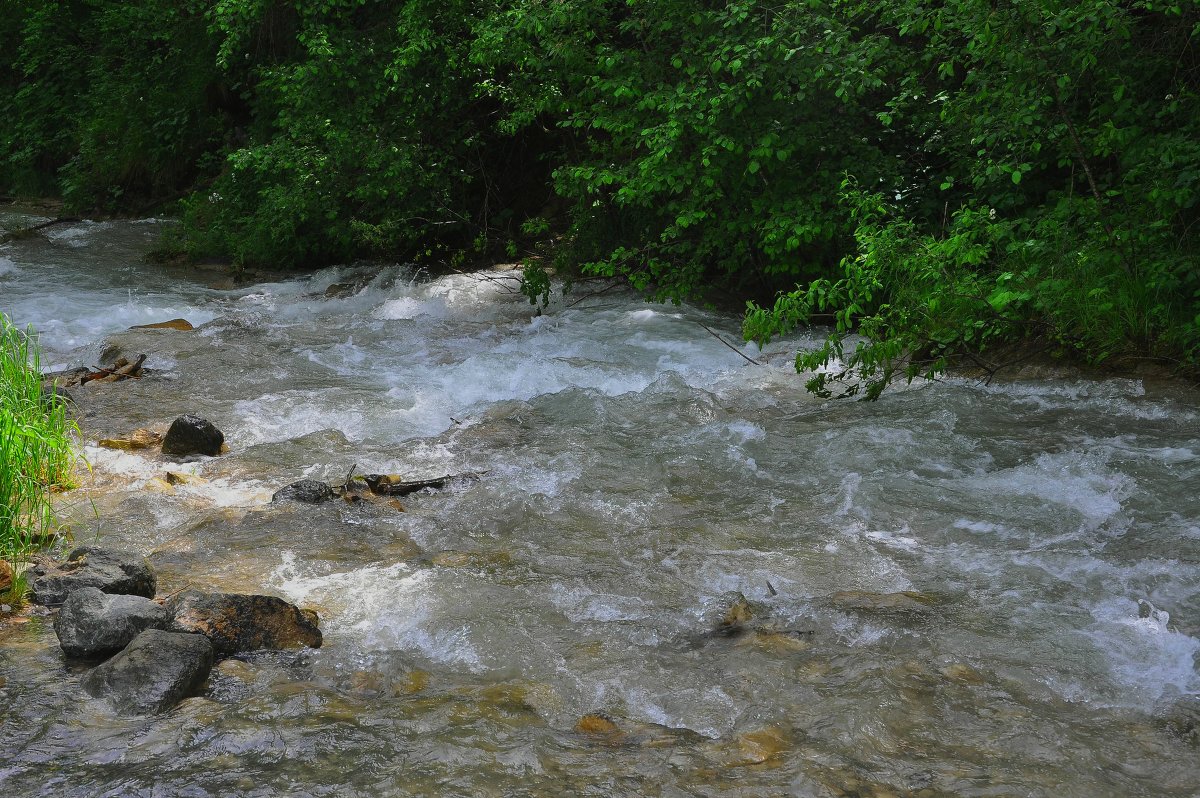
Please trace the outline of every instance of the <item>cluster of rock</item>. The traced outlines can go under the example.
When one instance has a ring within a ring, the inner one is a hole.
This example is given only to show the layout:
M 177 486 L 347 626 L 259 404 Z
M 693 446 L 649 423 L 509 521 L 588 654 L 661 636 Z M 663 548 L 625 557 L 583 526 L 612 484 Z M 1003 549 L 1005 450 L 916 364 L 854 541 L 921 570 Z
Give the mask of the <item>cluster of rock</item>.
M 35 603 L 60 607 L 54 626 L 62 648 L 67 657 L 104 661 L 83 676 L 82 687 L 90 695 L 108 700 L 119 714 L 145 714 L 162 712 L 202 687 L 216 661 L 238 653 L 263 649 L 318 647 L 323 643 L 316 613 L 272 596 L 214 593 L 188 590 L 155 602 L 157 580 L 153 570 L 143 558 L 123 552 L 88 546 L 74 549 L 63 563 L 35 566 L 32 596 Z

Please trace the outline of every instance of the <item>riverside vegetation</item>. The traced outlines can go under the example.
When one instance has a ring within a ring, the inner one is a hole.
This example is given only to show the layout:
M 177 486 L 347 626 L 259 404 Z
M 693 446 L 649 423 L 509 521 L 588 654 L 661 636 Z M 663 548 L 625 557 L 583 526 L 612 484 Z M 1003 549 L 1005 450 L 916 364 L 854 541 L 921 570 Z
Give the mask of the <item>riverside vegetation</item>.
M 810 390 L 876 396 L 893 375 L 935 374 L 962 356 L 994 369 L 994 351 L 1026 341 L 1092 363 L 1148 358 L 1194 372 L 1200 347 L 1200 272 L 1197 268 L 1200 172 L 1200 2 L 1144 0 L 916 3 L 911 0 L 700 4 L 672 0 L 464 0 L 367 3 L 362 0 L 0 1 L 6 24 L 0 34 L 0 186 L 12 194 L 60 194 L 72 210 L 137 213 L 172 204 L 184 221 L 164 254 L 227 258 L 236 265 L 308 267 L 369 256 L 457 264 L 485 258 L 521 259 L 531 301 L 548 297 L 547 264 L 564 273 L 621 277 L 658 300 L 749 301 L 744 333 L 759 342 L 815 318 L 835 327 L 825 346 L 797 357 L 802 370 L 841 359 L 851 371 L 815 377 Z
M 55 392 L 44 392 L 39 366 L 39 350 L 31 334 L 15 327 L 6 315 L 0 313 L 0 560 L 20 562 L 42 544 L 54 521 L 51 491 L 56 487 L 70 484 L 73 464 L 72 433 L 78 431 L 68 415 L 65 401 Z

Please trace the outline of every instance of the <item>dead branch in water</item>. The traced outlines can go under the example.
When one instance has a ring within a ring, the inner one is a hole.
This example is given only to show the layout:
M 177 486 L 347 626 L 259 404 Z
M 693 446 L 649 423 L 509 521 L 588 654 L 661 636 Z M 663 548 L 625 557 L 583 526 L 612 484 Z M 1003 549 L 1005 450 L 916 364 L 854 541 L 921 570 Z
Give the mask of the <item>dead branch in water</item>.
M 8 232 L 0 236 L 0 243 L 7 243 L 28 237 L 35 233 L 56 225 L 74 223 L 81 221 L 79 217 L 60 217 L 50 221 Z

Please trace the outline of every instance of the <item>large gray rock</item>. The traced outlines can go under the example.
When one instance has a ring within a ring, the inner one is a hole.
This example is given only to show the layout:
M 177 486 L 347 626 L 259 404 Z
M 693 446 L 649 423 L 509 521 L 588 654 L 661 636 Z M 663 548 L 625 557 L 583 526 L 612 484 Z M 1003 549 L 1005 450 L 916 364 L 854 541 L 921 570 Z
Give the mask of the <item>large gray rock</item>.
M 107 699 L 119 714 L 127 715 L 159 713 L 166 710 L 199 688 L 207 678 L 214 661 L 213 647 L 204 635 L 178 633 L 151 629 L 142 632 L 121 652 L 92 670 L 82 680 L 82 688 L 91 696 Z
M 170 625 L 171 615 L 164 607 L 145 597 L 129 595 L 109 595 L 94 587 L 85 587 L 74 591 L 68 596 L 55 620 L 54 627 L 64 653 L 73 657 L 102 657 L 122 650 L 145 629 L 165 629 Z
M 173 616 L 171 628 L 176 631 L 205 634 L 211 641 L 218 656 L 223 657 L 239 652 L 263 649 L 279 649 L 322 646 L 322 638 L 316 613 L 310 610 L 303 610 L 279 598 L 271 596 L 216 593 L 211 595 L 190 589 L 175 596 L 165 605 Z
M 312 504 L 319 504 L 336 499 L 337 495 L 327 483 L 318 480 L 304 479 L 286 486 L 275 493 L 272 497 L 271 502 L 290 501 Z
M 174 420 L 162 443 L 162 452 L 169 455 L 182 456 L 197 454 L 215 456 L 220 454 L 224 438 L 223 433 L 207 420 L 193 415 L 184 415 Z
M 59 606 L 73 591 L 86 587 L 94 587 L 105 593 L 142 596 L 152 599 L 156 590 L 156 577 L 148 563 L 140 556 L 126 552 L 89 546 L 75 548 L 65 561 L 57 565 L 39 565 L 34 568 L 35 579 L 32 586 L 32 598 L 35 603 L 50 606 Z

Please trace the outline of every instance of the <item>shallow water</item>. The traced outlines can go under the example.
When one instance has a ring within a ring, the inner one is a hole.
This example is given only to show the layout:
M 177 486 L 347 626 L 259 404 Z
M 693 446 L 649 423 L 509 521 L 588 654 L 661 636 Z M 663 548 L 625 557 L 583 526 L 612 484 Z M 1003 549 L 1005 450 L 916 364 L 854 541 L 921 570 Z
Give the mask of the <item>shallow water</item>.
M 428 278 L 405 267 L 329 269 L 307 277 L 228 289 L 140 262 L 163 222 L 82 223 L 0 248 L 0 309 L 40 330 L 47 367 L 94 363 L 106 345 L 148 355 L 146 379 L 79 390 L 90 477 L 63 505 L 79 539 L 144 551 L 160 571 L 160 594 L 188 585 L 277 594 L 320 610 L 326 645 L 317 651 L 252 656 L 222 664 L 203 693 L 160 718 L 118 719 L 78 690 L 81 667 L 63 659 L 46 616 L 0 626 L 0 791 L 13 796 L 475 796 L 500 795 L 755 796 L 1196 796 L 1200 787 L 1194 732 L 1200 686 L 1200 402 L 1190 389 L 1130 380 L 1037 379 L 984 386 L 961 378 L 889 392 L 879 403 L 823 402 L 807 396 L 790 358 L 805 336 L 742 351 L 764 363 L 753 366 L 703 328 L 738 342 L 738 319 L 693 308 L 651 305 L 613 289 L 585 299 L 582 288 L 537 316 L 504 273 Z M 270 506 L 271 492 L 303 476 L 340 482 L 351 468 L 416 478 L 475 471 L 481 478 L 404 498 L 405 512 L 379 505 Z M 142 426 L 161 429 L 185 411 L 208 417 L 227 434 L 228 455 L 189 463 L 95 447 L 95 440 Z M 751 602 L 753 632 L 711 634 L 737 591 Z M 910 611 L 873 607 L 881 599 L 841 592 L 921 594 Z M 207 480 L 163 493 L 151 479 L 171 469 Z M 618 726 L 612 735 L 576 730 L 579 718 L 599 711 Z M 194 332 L 126 329 L 177 316 L 198 325 Z

